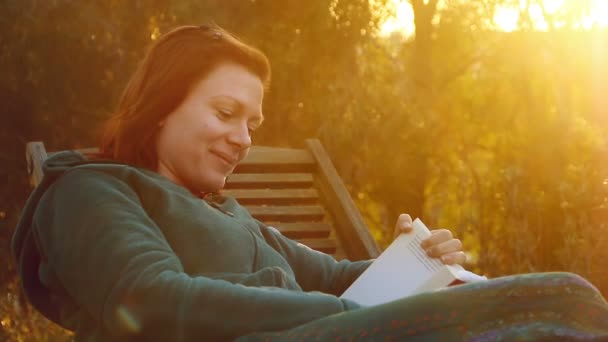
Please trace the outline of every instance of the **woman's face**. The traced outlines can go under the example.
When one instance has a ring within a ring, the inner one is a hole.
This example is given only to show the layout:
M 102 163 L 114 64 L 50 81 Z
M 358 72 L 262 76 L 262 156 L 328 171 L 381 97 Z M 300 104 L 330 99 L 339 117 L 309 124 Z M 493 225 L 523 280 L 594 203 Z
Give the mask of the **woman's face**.
M 238 64 L 224 63 L 216 67 L 203 79 L 196 83 L 180 106 L 162 122 L 156 145 L 158 159 L 157 172 L 178 184 L 182 185 L 193 191 L 214 192 L 223 188 L 226 178 L 240 161 L 246 156 L 251 145 L 251 134 L 262 122 L 263 83 L 257 76 Z

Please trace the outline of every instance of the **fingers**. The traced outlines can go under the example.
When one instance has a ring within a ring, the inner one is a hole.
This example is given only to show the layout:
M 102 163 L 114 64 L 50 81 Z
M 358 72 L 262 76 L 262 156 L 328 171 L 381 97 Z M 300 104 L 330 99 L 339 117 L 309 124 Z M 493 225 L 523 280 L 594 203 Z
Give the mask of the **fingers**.
M 432 235 L 428 238 L 423 241 L 422 240 L 421 246 L 426 249 L 427 248 L 432 246 L 437 245 L 450 240 L 453 238 L 452 232 L 450 230 L 446 229 L 436 229 L 438 230 L 433 230 L 431 231 Z
M 411 231 L 413 229 L 411 216 L 407 214 L 401 214 L 398 218 L 395 227 L 393 239 L 394 238 L 403 233 L 407 233 Z
M 432 257 L 440 257 L 450 253 L 462 251 L 462 242 L 458 239 L 452 239 L 435 245 L 429 246 L 431 247 L 426 248 L 427 254 Z
M 421 247 L 424 248 L 428 255 L 435 258 L 440 258 L 443 263 L 448 265 L 463 264 L 466 262 L 466 254 L 462 251 L 463 247 L 462 242 L 458 239 L 454 238 L 452 232 L 446 229 L 431 230 L 431 236 L 421 242 Z M 413 228 L 411 216 L 407 214 L 401 214 L 398 218 L 395 226 L 394 237 L 395 238 L 401 234 L 411 232 Z
M 460 251 L 459 252 L 455 252 L 447 254 L 441 256 L 440 259 L 444 264 L 451 265 L 459 264 L 462 265 L 466 262 L 466 255 L 464 252 Z
M 428 255 L 435 258 L 440 258 L 443 263 L 452 265 L 455 264 L 464 264 L 466 261 L 466 254 L 462 251 L 463 247 L 461 240 L 454 238 L 452 232 L 446 229 L 431 230 L 431 236 L 425 240 L 421 242 L 421 247 L 424 248 Z

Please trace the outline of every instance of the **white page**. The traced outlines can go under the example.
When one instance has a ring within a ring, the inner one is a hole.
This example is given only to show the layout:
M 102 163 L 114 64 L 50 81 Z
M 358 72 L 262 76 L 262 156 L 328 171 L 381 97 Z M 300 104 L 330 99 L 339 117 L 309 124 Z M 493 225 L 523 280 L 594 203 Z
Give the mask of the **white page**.
M 413 223 L 413 232 L 401 234 L 343 294 L 341 298 L 350 299 L 364 306 L 377 305 L 411 295 L 422 285 L 430 279 L 432 275 L 445 266 L 438 259 L 430 258 L 420 246 L 420 242 L 431 235 L 430 230 L 417 218 Z
M 444 265 L 439 271 L 435 273 L 430 277 L 422 284 L 417 289 L 412 292 L 412 295 L 434 290 L 445 287 L 453 282 L 458 279 L 457 274 L 461 271 L 465 270 L 459 265 Z

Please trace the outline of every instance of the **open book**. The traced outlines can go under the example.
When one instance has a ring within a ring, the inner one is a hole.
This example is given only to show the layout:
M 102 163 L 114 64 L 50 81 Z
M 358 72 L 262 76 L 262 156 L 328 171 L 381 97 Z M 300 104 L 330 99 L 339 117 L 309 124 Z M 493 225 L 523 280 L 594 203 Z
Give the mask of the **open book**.
M 419 218 L 413 221 L 413 228 L 412 232 L 401 234 L 392 243 L 342 295 L 341 298 L 352 300 L 363 306 L 369 306 L 381 304 L 401 298 L 445 287 L 451 284 L 471 282 L 479 280 L 483 280 L 487 278 L 467 271 L 459 265 L 445 265 L 439 259 L 429 257 L 420 245 L 421 242 L 432 234 Z

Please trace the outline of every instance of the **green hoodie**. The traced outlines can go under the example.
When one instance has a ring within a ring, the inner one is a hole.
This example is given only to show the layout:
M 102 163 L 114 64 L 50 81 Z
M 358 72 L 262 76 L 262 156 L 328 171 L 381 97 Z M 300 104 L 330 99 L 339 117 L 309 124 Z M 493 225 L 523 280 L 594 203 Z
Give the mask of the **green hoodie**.
M 371 262 L 335 261 L 331 256 L 315 251 L 284 237 L 275 229 L 256 220 L 232 198 L 220 197 L 212 202 L 195 197 L 186 189 L 151 171 L 111 162 L 88 161 L 77 152 L 61 152 L 48 159 L 44 165 L 45 178 L 29 198 L 12 241 L 13 250 L 28 299 L 47 317 L 76 333 L 77 338 L 83 340 L 120 340 L 173 341 L 228 340 L 254 332 L 285 330 L 322 317 L 356 308 L 357 304 L 337 298 Z

